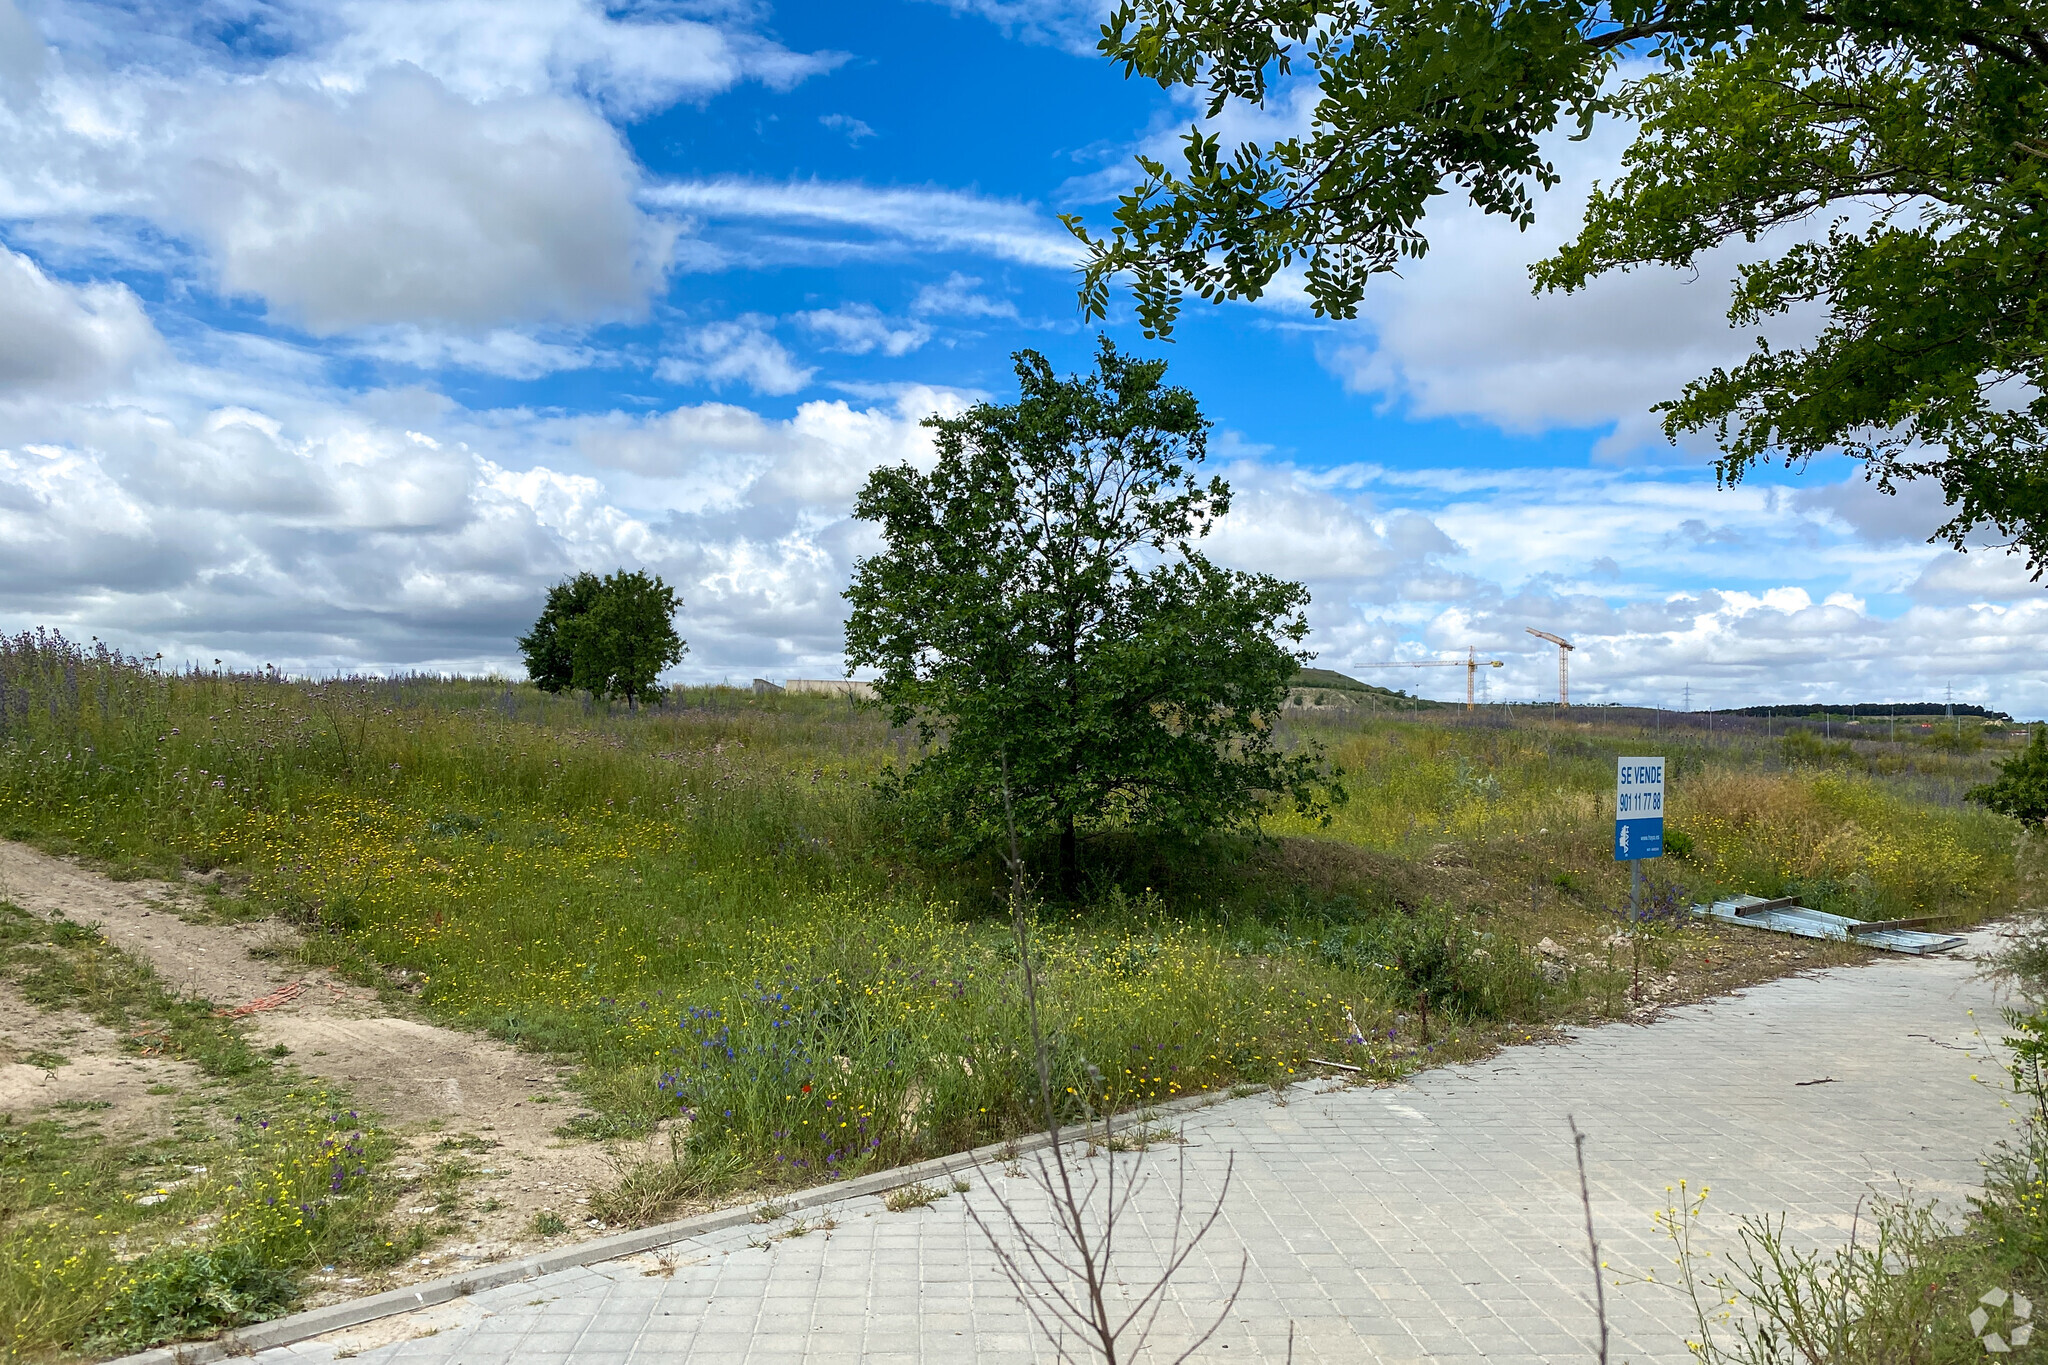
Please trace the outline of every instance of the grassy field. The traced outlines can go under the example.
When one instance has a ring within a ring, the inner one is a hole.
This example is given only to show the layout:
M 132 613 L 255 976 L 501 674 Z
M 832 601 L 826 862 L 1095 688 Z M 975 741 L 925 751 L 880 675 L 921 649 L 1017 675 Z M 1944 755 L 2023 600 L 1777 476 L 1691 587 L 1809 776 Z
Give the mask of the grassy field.
M 636 713 L 491 680 L 294 680 L 264 675 L 176 674 L 41 638 L 0 648 L 0 832 L 131 875 L 223 868 L 240 893 L 230 913 L 284 916 L 308 929 L 308 955 L 364 982 L 407 989 L 427 1016 L 579 1061 L 587 1136 L 629 1135 L 686 1115 L 686 1162 L 712 1180 L 799 1184 L 997 1139 L 1031 1128 L 1015 962 L 995 866 L 934 866 L 897 836 L 872 779 L 914 755 L 874 714 L 839 699 L 689 688 Z M 1290 733 L 1321 740 L 1344 767 L 1350 799 L 1326 829 L 1269 820 L 1265 837 L 1166 847 L 1106 831 L 1087 848 L 1087 894 L 1037 914 L 1060 1083 L 1073 1101 L 1131 1107 L 1198 1090 L 1282 1082 L 1324 1057 L 1380 1079 L 1524 1038 L 1557 1022 L 1612 1017 L 1856 951 L 1623 915 L 1626 875 L 1609 852 L 1615 755 L 1667 754 L 1673 856 L 1656 868 L 1654 906 L 1740 889 L 1872 917 L 1946 913 L 1962 924 L 2012 908 L 2037 870 L 2018 858 L 2013 826 L 1959 800 L 2018 739 L 1939 730 L 1900 739 L 1836 741 L 1754 724 L 1680 727 L 1650 713 L 1361 708 L 1332 693 L 1287 711 Z M 49 1257 L 77 1239 L 52 1218 Z M 1104 1073 L 1103 1092 L 1083 1096 L 1089 1063 Z

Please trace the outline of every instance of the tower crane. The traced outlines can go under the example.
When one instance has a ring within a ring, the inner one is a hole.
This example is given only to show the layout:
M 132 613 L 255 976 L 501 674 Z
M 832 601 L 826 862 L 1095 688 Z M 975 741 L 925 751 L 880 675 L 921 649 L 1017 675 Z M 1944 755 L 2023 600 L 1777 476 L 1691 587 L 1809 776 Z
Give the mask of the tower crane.
M 1474 708 L 1475 683 L 1477 669 L 1483 666 L 1497 668 L 1505 666 L 1502 660 L 1479 661 L 1476 657 L 1476 647 L 1468 647 L 1468 656 L 1466 660 L 1446 659 L 1418 661 L 1380 661 L 1351 664 L 1352 668 L 1357 669 L 1381 667 L 1438 667 L 1461 666 L 1467 668 L 1467 710 Z
M 1525 628 L 1526 632 L 1559 646 L 1559 704 L 1561 709 L 1568 708 L 1568 662 L 1569 654 L 1575 647 L 1572 643 L 1557 635 L 1533 628 Z

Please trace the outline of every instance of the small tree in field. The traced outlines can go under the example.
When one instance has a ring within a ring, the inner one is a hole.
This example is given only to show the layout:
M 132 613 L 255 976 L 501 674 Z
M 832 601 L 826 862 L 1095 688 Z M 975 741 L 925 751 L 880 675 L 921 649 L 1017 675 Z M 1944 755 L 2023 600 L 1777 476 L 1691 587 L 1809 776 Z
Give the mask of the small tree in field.
M 989 847 L 1003 832 L 1004 763 L 1017 823 L 1028 834 L 1057 836 L 1062 887 L 1077 889 L 1079 836 L 1089 828 L 1122 827 L 1193 835 L 1246 822 L 1275 794 L 1311 813 L 1342 792 L 1326 783 L 1319 750 L 1280 751 L 1271 727 L 1301 661 L 1308 593 L 1300 584 L 1218 568 L 1191 547 L 1230 506 L 1227 485 L 1190 472 L 1203 460 L 1208 425 L 1187 390 L 1162 386 L 1165 364 L 1122 356 L 1105 338 L 1093 374 L 1060 379 L 1037 352 L 1018 352 L 1019 402 L 977 405 L 957 418 L 929 418 L 940 458 L 929 475 L 907 465 L 875 471 L 860 494 L 855 515 L 879 525 L 887 548 L 856 564 L 846 645 L 850 665 L 879 668 L 877 694 L 896 725 L 914 724 L 939 747 L 901 779 L 916 809 L 934 815 L 950 852 Z
M 688 648 L 674 628 L 673 619 L 681 604 L 678 595 L 657 576 L 620 570 L 601 579 L 590 573 L 580 573 L 549 589 L 545 607 L 531 633 L 518 641 L 532 681 L 543 690 L 581 689 L 603 698 L 622 698 L 635 703 L 653 691 L 659 674 L 682 659 Z
M 2025 750 L 2002 763 L 2000 777 L 1991 783 L 1970 789 L 1965 797 L 2029 826 L 2038 826 L 2048 819 L 2048 724 L 2033 726 L 2031 741 Z

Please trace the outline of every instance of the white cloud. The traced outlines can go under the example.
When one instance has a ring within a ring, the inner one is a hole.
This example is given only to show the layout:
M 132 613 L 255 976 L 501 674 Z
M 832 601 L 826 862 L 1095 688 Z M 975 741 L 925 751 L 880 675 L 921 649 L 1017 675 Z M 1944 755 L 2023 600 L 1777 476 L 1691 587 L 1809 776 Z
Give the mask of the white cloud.
M 921 286 L 909 309 L 914 315 L 1016 319 L 1019 315 L 1016 305 L 1008 300 L 991 298 L 976 291 L 983 280 L 956 272 L 950 273 L 944 283 Z
M 546 584 L 571 571 L 645 565 L 682 590 L 694 677 L 811 674 L 838 669 L 844 588 L 855 555 L 872 547 L 872 532 L 848 518 L 854 493 L 877 465 L 930 460 L 926 413 L 959 409 L 958 396 L 925 388 L 872 408 L 835 401 L 805 403 L 785 420 L 714 402 L 641 417 L 622 413 L 541 419 L 527 412 L 471 413 L 392 392 L 353 402 L 311 392 L 272 395 L 271 412 L 244 405 L 192 406 L 186 395 L 89 408 L 55 403 L 0 413 L 0 627 L 42 623 L 181 658 L 218 656 L 303 667 L 517 667 L 512 639 L 532 621 Z
M 876 351 L 891 357 L 902 356 L 923 346 L 931 337 L 931 329 L 918 321 L 893 323 L 875 307 L 865 304 L 847 304 L 834 309 L 812 310 L 796 314 L 794 319 L 807 329 L 827 339 L 829 348 L 843 353 L 861 355 Z
M 355 353 L 391 363 L 429 370 L 458 369 L 516 379 L 532 379 L 551 374 L 619 363 L 619 358 L 586 345 L 544 341 L 523 331 L 497 329 L 478 337 L 424 331 L 416 327 L 374 329 L 353 343 Z
M 586 323 L 636 315 L 664 281 L 677 228 L 636 203 L 643 173 L 611 118 L 634 117 L 753 78 L 781 88 L 837 64 L 838 56 L 793 54 L 737 20 L 611 13 L 593 0 L 362 0 L 319 6 L 286 0 L 235 14 L 258 60 L 220 42 L 221 17 L 176 10 L 138 14 L 78 0 L 49 9 L 46 46 L 9 1 L 1 28 L 21 40 L 0 80 L 12 117 L 0 118 L 0 212 L 49 242 L 96 235 L 102 252 L 176 266 L 180 244 L 190 244 L 223 294 L 257 297 L 279 318 L 321 335 L 404 324 L 471 334 L 508 326 Z
M 828 129 L 843 134 L 849 145 L 858 146 L 862 140 L 876 136 L 875 130 L 863 120 L 844 114 L 834 113 L 821 116 L 818 122 Z
M 874 529 L 849 518 L 857 488 L 878 465 L 930 460 L 926 413 L 958 411 L 970 395 L 904 386 L 883 402 L 808 401 L 780 419 L 725 401 L 643 415 L 542 416 L 526 411 L 470 412 L 427 390 L 395 389 L 351 397 L 305 386 L 290 370 L 209 371 L 171 366 L 89 405 L 26 392 L 0 411 L 0 626 L 46 623 L 178 657 L 227 657 L 304 666 L 514 667 L 512 640 L 529 622 L 546 584 L 575 569 L 644 565 L 683 590 L 691 677 L 799 676 L 838 669 L 844 586 L 856 555 L 875 549 Z M 1222 563 L 1305 579 L 1315 592 L 1313 644 L 1326 664 L 1457 653 L 1470 643 L 1511 665 L 1488 676 L 1496 699 L 1550 696 L 1555 655 L 1521 631 L 1534 624 L 1575 639 L 1574 688 L 1581 700 L 1676 701 L 1689 682 L 1699 703 L 1938 696 L 1952 680 L 1960 696 L 2028 714 L 2048 713 L 2048 691 L 2029 662 L 2048 647 L 2048 603 L 1998 554 L 1961 558 L 1892 536 L 1863 537 L 1824 493 L 1755 486 L 1719 495 L 1697 476 L 1609 471 L 1296 469 L 1238 443 L 1227 465 L 1237 504 L 1208 547 Z M 1451 669 L 1381 680 L 1452 698 L 1463 680 Z
M 380 69 L 406 63 L 431 73 L 463 97 L 478 102 L 558 91 L 584 93 L 613 115 L 632 119 L 684 100 L 702 98 L 752 78 L 780 90 L 841 64 L 842 54 L 798 54 L 756 34 L 687 17 L 616 17 L 595 0 L 438 0 L 357 0 L 327 9 L 323 27 L 338 30 L 332 41 L 317 46 L 305 62 L 325 80 L 363 80 Z
M 1752 485 L 1721 492 L 1696 475 L 1529 469 L 1414 473 L 1361 466 L 1309 472 L 1267 459 L 1239 459 L 1226 471 L 1237 492 L 1232 512 L 1208 543 L 1218 562 L 1305 580 L 1314 594 L 1312 646 L 1330 668 L 1393 658 L 1452 657 L 1473 646 L 1509 665 L 1488 675 L 1495 700 L 1541 700 L 1555 697 L 1556 653 L 1523 630 L 1534 625 L 1574 640 L 1573 687 L 1577 700 L 1676 705 L 1689 684 L 1697 705 L 1732 706 L 1766 701 L 1927 699 L 1955 684 L 1959 697 L 2026 714 L 2048 714 L 2048 687 L 2025 660 L 2048 649 L 2048 598 L 2026 584 L 2019 561 L 1993 551 L 1964 557 L 1883 531 L 1869 536 L 1834 510 L 1857 497 L 1854 483 L 1797 489 Z M 1371 679 L 1443 699 L 1462 699 L 1463 675 L 1371 671 Z
M 668 383 L 703 384 L 716 389 L 737 381 L 762 394 L 781 395 L 796 392 L 808 384 L 816 370 L 798 366 L 793 356 L 768 332 L 773 320 L 758 314 L 747 314 L 735 320 L 710 324 L 689 333 L 656 365 L 656 377 Z
M 639 173 L 616 131 L 579 104 L 551 96 L 516 96 L 482 106 L 463 101 L 420 72 L 386 71 L 349 96 L 265 86 L 226 93 L 173 139 L 188 162 L 164 192 L 176 217 L 191 224 L 217 264 L 224 291 L 261 297 L 276 311 L 319 335 L 393 322 L 483 329 L 515 322 L 578 322 L 632 314 L 660 281 L 670 231 L 640 216 L 631 200 Z
M 119 284 L 72 285 L 50 277 L 27 257 L 0 247 L 0 395 L 23 391 L 87 395 L 123 378 L 139 360 L 160 352 L 160 338 L 134 294 Z
M 1938 484 L 1916 480 L 1899 485 L 1894 493 L 1887 494 L 1872 479 L 1850 478 L 1840 482 L 1814 484 L 1800 489 L 1795 498 L 1800 509 L 1826 513 L 1864 540 L 1874 544 L 1923 543 L 1951 514 Z
M 851 241 L 785 240 L 765 245 L 786 254 L 835 246 L 942 249 L 976 254 L 1046 268 L 1069 268 L 1079 256 L 1078 244 L 1032 203 L 934 187 L 880 188 L 844 181 L 774 181 L 730 176 L 654 185 L 643 193 L 642 202 L 712 222 L 766 222 L 791 227 L 850 230 L 862 235 Z
M 13 0 L 0 0 L 0 99 L 18 108 L 35 94 L 45 67 L 46 48 L 34 23 L 25 16 Z
M 979 16 L 1021 41 L 1058 46 L 1076 56 L 1100 58 L 1096 48 L 1100 30 L 1109 13 L 1110 5 L 1089 0 L 936 0 L 955 12 Z

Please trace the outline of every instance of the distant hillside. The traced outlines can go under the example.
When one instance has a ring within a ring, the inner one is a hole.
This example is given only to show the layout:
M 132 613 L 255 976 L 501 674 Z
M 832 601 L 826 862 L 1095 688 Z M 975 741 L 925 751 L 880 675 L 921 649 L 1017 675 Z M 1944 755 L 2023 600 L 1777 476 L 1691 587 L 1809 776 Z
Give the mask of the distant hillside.
M 1946 702 L 1919 702 L 1921 703 L 1797 704 L 1781 704 L 1717 709 L 1714 714 L 1780 718 L 1811 718 L 1817 720 L 1826 715 L 1876 720 L 1896 715 L 1900 717 L 1942 717 L 1949 713 Z M 1975 704 L 1953 703 L 1953 715 L 2009 722 L 2012 716 L 2002 711 L 1994 711 Z
M 1424 709 L 1436 707 L 1443 704 L 1411 695 L 1405 692 L 1371 685 L 1333 670 L 1317 668 L 1302 668 L 1291 686 L 1296 693 L 1322 691 L 1340 694 L 1364 703 L 1369 698 L 1381 706 L 1399 709 Z

